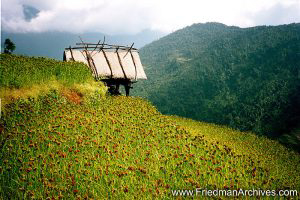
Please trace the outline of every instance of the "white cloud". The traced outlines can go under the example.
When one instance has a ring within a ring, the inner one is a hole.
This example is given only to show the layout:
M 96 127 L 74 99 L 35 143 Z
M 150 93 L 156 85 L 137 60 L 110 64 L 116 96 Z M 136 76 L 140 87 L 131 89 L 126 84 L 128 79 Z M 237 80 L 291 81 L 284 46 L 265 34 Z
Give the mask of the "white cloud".
M 159 31 L 170 32 L 194 23 L 213 21 L 244 27 L 259 25 L 263 24 L 272 25 L 296 22 L 300 22 L 300 0 L 243 0 L 183 0 L 179 1 L 175 0 L 120 0 L 45 0 L 41 1 L 33 0 L 2 0 L 2 17 L 1 21 L 4 30 L 15 32 L 37 32 L 53 30 L 74 32 L 78 33 L 90 31 L 96 32 L 97 31 L 109 34 L 132 33 L 136 33 L 144 29 L 161 30 Z M 30 5 L 40 10 L 38 16 L 30 21 L 24 19 L 23 9 L 22 4 Z

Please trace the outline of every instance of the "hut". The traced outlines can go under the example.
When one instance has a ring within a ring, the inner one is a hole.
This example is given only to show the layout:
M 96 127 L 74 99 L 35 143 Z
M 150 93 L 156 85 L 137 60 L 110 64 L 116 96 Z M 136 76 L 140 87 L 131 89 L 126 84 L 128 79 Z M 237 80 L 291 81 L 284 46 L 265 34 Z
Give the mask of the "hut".
M 116 45 L 107 44 L 98 42 L 97 44 L 93 43 L 86 43 L 82 41 L 81 43 L 76 43 L 77 46 L 73 47 L 65 48 L 63 59 L 65 61 L 77 61 L 85 63 L 90 69 L 93 75 L 96 80 L 103 81 L 108 87 L 109 92 L 113 94 L 120 94 L 119 90 L 119 86 L 121 85 L 125 86 L 126 96 L 128 96 L 133 83 L 135 83 L 140 79 L 148 79 L 144 71 L 139 55 L 138 49 L 133 48 L 134 42 L 130 47 L 126 46 Z

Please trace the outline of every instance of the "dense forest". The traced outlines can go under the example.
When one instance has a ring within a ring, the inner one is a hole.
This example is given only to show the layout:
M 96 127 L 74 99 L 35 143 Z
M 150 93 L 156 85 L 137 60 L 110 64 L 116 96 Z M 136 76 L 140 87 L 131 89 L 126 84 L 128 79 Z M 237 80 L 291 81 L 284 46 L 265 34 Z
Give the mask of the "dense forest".
M 199 120 L 229 125 L 234 128 L 252 131 L 270 136 L 277 136 L 299 126 L 300 118 L 300 24 L 294 24 L 275 26 L 262 26 L 247 28 L 242 28 L 215 23 L 207 23 L 205 24 L 196 24 L 177 31 L 160 39 L 146 46 L 140 50 L 141 57 L 148 79 L 136 85 L 135 94 L 140 95 L 147 98 L 157 106 L 160 111 L 166 114 L 174 114 Z

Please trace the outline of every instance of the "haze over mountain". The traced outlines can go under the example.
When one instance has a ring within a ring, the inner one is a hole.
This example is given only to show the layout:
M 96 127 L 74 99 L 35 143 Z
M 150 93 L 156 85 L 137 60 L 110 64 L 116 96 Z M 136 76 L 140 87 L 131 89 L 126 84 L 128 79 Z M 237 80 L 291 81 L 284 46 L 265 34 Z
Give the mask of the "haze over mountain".
M 166 0 L 162 2 L 158 0 L 149 1 L 145 0 L 119 1 L 114 0 L 110 1 L 78 0 L 46 0 L 42 1 L 22 0 L 3 0 L 1 4 L 1 40 L 5 39 L 9 36 L 15 42 L 17 47 L 15 52 L 28 55 L 35 55 L 44 56 L 61 59 L 62 50 L 67 46 L 71 45 L 78 41 L 78 35 L 83 36 L 87 41 L 96 42 L 105 34 L 108 41 L 125 45 L 130 45 L 135 41 L 135 47 L 139 48 L 155 40 L 168 33 L 196 22 L 218 21 L 228 25 L 236 25 L 242 27 L 248 27 L 262 24 L 273 25 L 296 22 L 300 20 L 300 6 L 299 1 L 295 0 L 282 1 L 276 0 L 246 0 L 242 2 L 234 0 L 223 1 L 217 0 L 192 0 L 187 3 L 183 1 Z M 173 9 L 169 9 L 171 4 Z
M 149 43 L 162 37 L 165 33 L 158 31 L 144 30 L 135 34 L 121 33 L 110 35 L 99 32 L 91 32 L 87 31 L 82 33 L 75 33 L 64 31 L 60 31 L 54 30 L 38 32 L 34 31 L 22 31 L 18 32 L 3 30 L 2 28 L 1 33 L 1 51 L 3 51 L 3 44 L 6 38 L 10 39 L 16 44 L 16 48 L 15 53 L 20 54 L 34 56 L 43 56 L 57 59 L 61 60 L 64 48 L 75 45 L 76 42 L 80 42 L 79 35 L 87 42 L 92 42 L 96 43 L 100 40 L 104 41 L 103 40 L 104 36 L 106 36 L 106 42 L 115 44 L 130 45 L 134 42 L 134 47 L 139 48 Z M 41 11 L 35 7 L 26 4 L 22 4 L 21 9 L 25 22 L 28 23 L 36 19 Z
M 151 42 L 160 38 L 165 33 L 145 30 L 135 35 L 121 34 L 112 36 L 101 33 L 88 33 L 78 34 L 66 32 L 56 32 L 58 31 L 35 33 L 36 32 L 26 33 L 16 33 L 2 32 L 1 37 L 2 44 L 1 45 L 3 48 L 3 43 L 6 38 L 10 38 L 16 45 L 16 49 L 14 53 L 27 55 L 34 56 L 41 56 L 53 58 L 62 60 L 63 52 L 65 47 L 74 46 L 76 42 L 80 42 L 78 35 L 82 37 L 84 41 L 97 43 L 99 40 L 103 41 L 104 35 L 106 42 L 114 44 L 131 45 L 134 41 L 134 47 L 139 48 Z
M 243 130 L 251 130 L 259 133 L 268 134 L 273 136 L 291 130 L 294 126 L 299 126 L 300 118 L 300 23 L 276 26 L 263 26 L 248 28 L 242 28 L 216 23 L 207 23 L 205 24 L 196 24 L 177 31 L 143 47 L 140 52 L 141 58 L 149 80 L 138 83 L 135 89 L 136 95 L 141 95 L 147 98 L 157 106 L 160 111 L 166 114 L 174 114 L 199 120 L 224 124 Z

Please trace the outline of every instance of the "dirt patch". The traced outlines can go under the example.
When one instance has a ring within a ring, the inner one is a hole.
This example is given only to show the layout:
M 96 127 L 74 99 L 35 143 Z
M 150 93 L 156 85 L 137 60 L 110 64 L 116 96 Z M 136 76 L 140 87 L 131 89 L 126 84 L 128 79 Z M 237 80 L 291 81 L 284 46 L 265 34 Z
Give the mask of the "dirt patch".
M 62 95 L 68 99 L 68 100 L 77 104 L 79 104 L 83 101 L 82 100 L 83 95 L 82 94 L 77 92 L 73 90 L 63 90 L 62 93 Z

